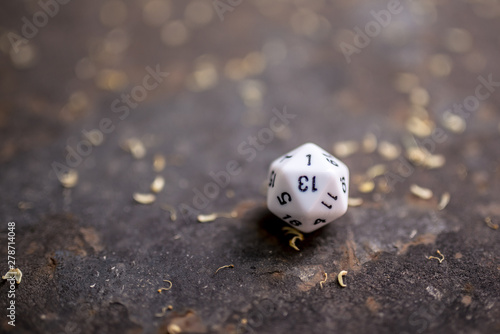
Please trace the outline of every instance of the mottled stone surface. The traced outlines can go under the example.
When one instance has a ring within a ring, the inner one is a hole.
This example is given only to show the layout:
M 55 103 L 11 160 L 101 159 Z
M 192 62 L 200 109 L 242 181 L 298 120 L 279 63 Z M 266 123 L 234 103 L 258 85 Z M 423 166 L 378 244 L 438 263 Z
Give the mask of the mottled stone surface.
M 370 11 L 388 9 L 385 1 L 243 1 L 219 18 L 211 1 L 146 1 L 68 2 L 16 52 L 9 41 L 9 33 L 22 34 L 23 16 L 30 22 L 41 8 L 36 1 L 3 2 L 0 14 L 0 249 L 2 274 L 7 271 L 7 222 L 16 222 L 16 265 L 24 274 L 16 290 L 16 328 L 7 325 L 8 282 L 0 283 L 0 331 L 16 333 L 165 333 L 177 330 L 188 333 L 488 333 L 500 332 L 500 232 L 484 223 L 488 216 L 494 225 L 500 223 L 500 87 L 481 88 L 480 94 L 491 93 L 465 117 L 466 131 L 457 134 L 444 126 L 442 120 L 448 109 L 472 96 L 483 77 L 499 82 L 499 2 L 402 1 L 389 23 L 347 62 L 339 46 L 342 41 L 354 45 L 352 30 L 375 20 Z M 350 196 L 364 199 L 362 206 L 350 208 L 344 217 L 296 242 L 299 252 L 287 245 L 291 237 L 280 229 L 285 225 L 265 208 L 265 182 L 268 165 L 274 158 L 307 141 L 331 150 L 333 144 L 350 139 L 360 143 L 368 132 L 400 148 L 398 158 L 388 161 L 377 152 L 359 151 L 342 159 L 351 170 Z M 88 148 L 88 155 L 75 163 L 79 181 L 72 189 L 63 189 L 52 168 L 54 162 L 65 164 L 67 144 L 75 150 L 85 131 L 97 128 L 108 117 L 113 127 L 100 146 Z M 408 162 L 404 149 L 410 141 L 446 157 L 442 168 L 428 169 Z M 156 68 L 170 74 L 140 101 L 122 102 L 123 94 L 139 94 L 146 75 Z M 151 206 L 133 202 L 134 192 L 148 192 L 155 175 L 162 175 L 167 183 Z M 388 173 L 376 178 L 374 192 L 362 194 L 358 187 L 373 164 L 385 164 Z M 411 136 L 406 123 L 412 115 L 424 120 L 434 134 L 420 138 Z M 137 160 L 121 148 L 125 139 L 140 138 L 146 149 L 145 157 Z M 238 164 L 226 187 L 213 186 L 211 174 L 226 171 L 231 160 Z M 196 214 L 227 213 L 236 210 L 237 218 L 222 217 L 207 223 L 197 223 Z M 411 183 L 433 190 L 433 197 L 426 201 L 409 193 Z M 153 171 L 154 155 L 163 153 L 168 163 L 162 172 Z M 196 194 L 206 189 L 211 197 L 196 212 Z M 437 210 L 440 197 L 448 191 L 452 198 L 445 210 Z M 336 274 L 346 269 L 346 289 L 339 286 Z M 177 208 L 177 219 L 173 222 L 163 203 Z M 273 124 L 280 128 L 270 139 L 262 135 Z M 439 250 L 446 257 L 442 263 L 428 258 Z M 179 211 L 187 206 L 194 209 L 188 214 Z M 275 117 L 284 113 L 291 115 L 289 119 Z

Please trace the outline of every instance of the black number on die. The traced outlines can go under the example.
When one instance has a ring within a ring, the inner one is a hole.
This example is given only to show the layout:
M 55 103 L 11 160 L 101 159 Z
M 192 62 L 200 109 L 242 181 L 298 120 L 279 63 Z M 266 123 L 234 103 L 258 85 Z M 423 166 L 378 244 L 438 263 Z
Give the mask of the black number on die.
M 323 154 L 326 158 L 327 161 L 333 165 L 337 167 L 339 167 L 339 166 L 332 158 L 331 160 L 332 156 L 324 153 Z
M 292 157 L 294 155 L 285 155 L 280 161 L 280 163 L 284 161 L 286 159 L 288 159 Z
M 338 197 L 339 196 L 334 196 L 328 192 L 327 194 L 330 196 L 328 197 L 330 197 L 336 201 L 337 201 Z M 332 207 L 331 203 L 330 205 L 326 204 L 323 200 L 321 203 L 326 207 L 329 209 L 333 208 Z
M 282 196 L 277 196 L 278 202 L 279 200 L 280 205 L 284 205 L 287 204 L 287 203 L 292 201 L 292 198 L 290 194 L 286 192 L 284 192 L 280 195 Z M 288 197 L 288 202 L 285 199 L 285 197 Z
M 299 226 L 303 224 L 299 221 L 295 219 L 291 220 L 288 223 L 294 226 Z M 286 220 L 293 217 L 289 216 L 291 215 L 286 215 L 286 216 L 282 218 L 282 219 Z
M 302 192 L 304 192 L 308 190 L 309 188 L 305 183 L 309 181 L 309 178 L 307 176 L 303 175 L 298 178 L 298 189 Z M 316 187 L 316 176 L 313 176 L 312 179 L 312 192 L 314 192 L 318 190 Z
M 274 186 L 275 181 L 276 177 L 276 173 L 273 171 L 272 170 L 270 177 L 269 187 L 273 188 Z
M 309 154 L 305 156 L 308 158 L 308 166 L 312 165 L 311 164 L 311 154 Z
M 347 189 L 345 177 L 341 177 L 340 180 L 342 184 L 342 189 L 344 193 L 346 193 Z
M 325 223 L 327 221 L 323 219 L 316 219 L 315 223 L 313 224 L 316 225 L 321 223 Z

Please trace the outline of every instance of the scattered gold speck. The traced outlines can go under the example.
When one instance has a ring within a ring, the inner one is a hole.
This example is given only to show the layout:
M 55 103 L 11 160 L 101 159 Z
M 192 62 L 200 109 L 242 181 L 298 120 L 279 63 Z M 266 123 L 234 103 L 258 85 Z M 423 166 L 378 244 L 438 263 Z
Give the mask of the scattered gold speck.
M 319 282 L 321 290 L 323 288 L 323 284 L 325 284 L 327 280 L 328 276 L 328 275 L 325 271 L 324 274 L 324 280 L 323 280 Z
M 423 166 L 429 169 L 433 169 L 443 167 L 446 161 L 446 160 L 444 156 L 440 154 L 434 155 L 430 154 L 432 155 L 428 155 L 424 162 Z
M 244 318 L 242 319 L 241 320 L 242 325 L 243 324 L 247 324 L 248 323 L 248 319 Z
M 333 145 L 333 149 L 334 155 L 341 158 L 346 157 L 355 153 L 359 150 L 359 144 L 355 141 L 343 141 L 337 143 Z
M 234 265 L 232 264 L 228 265 L 225 265 L 220 267 L 216 270 L 215 274 L 217 274 L 218 271 L 225 268 L 234 268 Z
M 17 284 L 21 284 L 22 274 L 21 270 L 17 268 L 15 269 L 10 269 L 3 277 L 2 275 L 2 279 L 9 279 L 14 278 Z
M 295 236 L 289 241 L 289 245 L 294 249 L 298 251 L 300 251 L 300 250 L 296 245 L 295 243 L 297 239 L 303 241 L 304 239 L 304 237 L 302 233 L 295 229 L 291 227 L 283 227 L 282 230 L 285 231 L 285 235 L 291 234 Z
M 383 178 L 385 179 L 379 179 L 377 183 L 377 186 L 381 193 L 386 193 L 386 194 L 391 192 L 392 190 L 388 183 L 387 179 Z
M 438 250 L 437 249 L 437 254 L 441 256 L 441 258 L 440 258 L 433 256 L 428 256 L 427 259 L 435 259 L 439 261 L 439 263 L 442 263 L 445 258 L 443 254 Z
M 262 82 L 255 80 L 245 80 L 241 83 L 240 90 L 240 94 L 246 106 L 250 108 L 260 108 L 263 102 L 263 98 L 265 91 L 265 86 Z
M 339 285 L 342 287 L 346 287 L 347 285 L 343 282 L 343 278 L 348 272 L 344 270 L 339 273 L 337 278 L 338 278 Z
M 450 193 L 448 192 L 446 192 L 442 194 L 440 201 L 438 205 L 438 210 L 442 210 L 447 206 L 450 201 Z
M 407 120 L 406 125 L 407 130 L 411 132 L 413 134 L 419 137 L 425 137 L 430 136 L 432 132 L 434 127 L 434 123 L 426 119 L 425 120 L 415 116 L 412 116 Z
M 266 66 L 266 62 L 264 56 L 259 52 L 251 52 L 245 56 L 242 62 L 242 65 L 247 75 L 251 76 L 252 75 L 257 75 L 261 73 L 262 73 Z
M 430 189 L 421 187 L 415 184 L 413 184 L 410 186 L 410 190 L 412 194 L 422 199 L 428 200 L 428 199 L 432 198 L 433 194 L 433 193 Z
M 293 235 L 300 236 L 303 234 L 294 228 L 286 226 L 282 228 L 282 231 L 285 231 L 285 235 L 291 234 Z
M 198 222 L 202 223 L 209 222 L 213 221 L 220 217 L 229 218 L 235 218 L 238 216 L 237 212 L 234 210 L 228 213 L 220 213 L 202 214 L 198 215 L 197 218 Z
M 409 93 L 413 88 L 417 87 L 419 83 L 419 79 L 415 74 L 411 73 L 399 73 L 396 78 L 394 84 L 395 88 L 400 92 L 405 93 Z
M 285 126 L 284 126 L 279 129 L 277 129 L 276 136 L 278 138 L 281 140 L 285 141 L 291 138 L 292 136 L 292 132 L 289 127 Z
M 238 216 L 238 212 L 235 210 L 232 211 L 228 213 L 218 213 L 219 217 L 232 218 L 236 218 Z
M 169 287 L 165 288 L 166 287 L 161 287 L 161 288 L 156 291 L 161 294 L 163 290 L 164 291 L 167 291 L 171 289 L 172 287 L 172 282 L 169 280 L 163 280 L 163 282 L 165 282 L 169 283 Z
M 235 195 L 235 191 L 231 189 L 227 189 L 229 190 L 226 190 L 225 194 L 227 198 L 233 198 Z
M 291 15 L 290 19 L 290 23 L 294 32 L 298 34 L 311 37 L 315 35 L 320 26 L 319 16 L 313 11 L 309 9 L 305 8 L 301 8 Z
M 374 182 L 370 180 L 371 181 L 366 181 L 360 184 L 358 188 L 359 191 L 363 193 L 369 193 L 373 191 L 375 187 L 375 183 Z
M 218 218 L 218 214 L 216 213 L 212 213 L 210 214 L 201 214 L 197 216 L 197 220 L 202 223 L 213 221 Z
M 73 188 L 78 182 L 78 173 L 77 171 L 73 169 L 69 169 L 66 173 L 62 174 L 59 179 L 64 188 Z
M 164 43 L 168 46 L 178 46 L 186 43 L 189 37 L 189 32 L 187 28 L 184 23 L 180 20 L 176 20 L 170 22 L 163 26 L 161 33 L 161 38 Z
M 143 19 L 146 24 L 156 27 L 160 26 L 166 22 L 169 17 L 171 13 L 171 9 L 170 2 L 165 1 L 161 0 L 151 0 L 146 3 L 143 9 Z
M 466 305 L 464 306 L 469 306 L 471 304 L 472 300 L 471 296 L 467 295 L 465 296 L 463 296 L 461 300 L 462 304 Z
M 448 111 L 443 114 L 443 116 L 442 123 L 444 127 L 451 131 L 455 133 L 462 133 L 464 132 L 466 128 L 466 124 L 465 120 L 461 117 Z
M 423 165 L 425 161 L 425 160 L 430 153 L 425 149 L 421 148 L 417 146 L 411 146 L 413 147 L 409 147 L 406 151 L 406 155 L 410 161 L 416 165 Z
M 33 203 L 29 202 L 20 201 L 18 204 L 18 208 L 21 210 L 25 210 L 32 209 L 33 207 Z
M 155 193 L 157 193 L 161 192 L 164 187 L 165 183 L 165 181 L 163 177 L 161 176 L 156 176 L 150 187 L 151 191 Z
M 417 105 L 424 107 L 428 105 L 429 101 L 429 94 L 427 90 L 421 87 L 415 87 L 410 91 L 410 95 L 409 98 L 411 103 Z
M 349 197 L 348 200 L 348 206 L 353 207 L 357 207 L 362 205 L 363 203 L 363 199 L 361 198 L 355 198 Z
M 493 228 L 491 229 L 497 230 L 499 227 L 499 225 L 495 223 L 492 222 L 491 217 L 486 217 L 484 220 L 488 227 Z
M 444 42 L 445 46 L 451 51 L 457 53 L 464 53 L 470 50 L 473 42 L 472 35 L 466 30 L 458 28 L 452 28 L 448 29 L 445 35 Z
M 146 154 L 146 150 L 143 144 L 139 139 L 135 138 L 131 138 L 131 139 L 126 140 L 122 146 L 124 150 L 130 152 L 135 159 L 142 159 Z
M 414 164 L 418 166 L 423 166 L 429 169 L 433 169 L 441 167 L 445 164 L 446 160 L 444 156 L 439 154 L 435 155 L 432 154 L 424 148 L 416 146 L 411 146 L 406 150 L 406 154 L 409 160 Z
M 172 206 L 168 204 L 163 204 L 159 207 L 162 209 L 169 212 L 170 213 L 170 217 L 171 221 L 176 221 L 177 217 L 177 213 L 175 208 Z
M 462 164 L 459 164 L 457 168 L 457 172 L 458 176 L 462 181 L 466 179 L 468 174 L 468 170 L 466 166 Z
M 154 194 L 138 193 L 134 193 L 133 195 L 133 199 L 137 202 L 141 204 L 149 204 L 153 203 L 156 199 L 156 197 Z
M 15 49 L 13 47 L 10 51 L 10 58 L 13 65 L 18 69 L 27 69 L 35 65 L 37 58 L 37 52 L 34 46 L 29 43 L 24 44 L 20 45 Z
M 128 79 L 126 73 L 122 71 L 111 69 L 104 69 L 99 71 L 95 79 L 96 83 L 98 87 L 104 90 L 115 91 L 119 91 L 123 89 L 128 83 Z
M 167 310 L 172 310 L 173 308 L 173 306 L 171 305 L 167 305 L 169 306 L 162 307 L 162 311 L 161 313 L 157 313 L 156 312 L 155 317 L 162 317 L 166 315 Z
M 89 100 L 86 93 L 82 91 L 76 91 L 71 94 L 69 98 L 68 103 L 70 107 L 78 111 L 80 111 L 88 107 L 89 105 Z
M 212 20 L 213 16 L 213 11 L 212 7 L 209 2 L 205 1 L 197 0 L 198 1 L 193 1 L 189 3 L 186 7 L 185 13 L 185 17 L 188 23 L 199 26 L 207 24 Z
M 351 180 L 353 184 L 359 184 L 367 180 L 365 175 L 358 174 L 354 174 L 351 176 Z
M 378 164 L 371 167 L 367 170 L 366 174 L 369 179 L 373 179 L 379 176 L 384 175 L 387 171 L 387 169 L 385 165 L 383 164 Z
M 372 133 L 367 133 L 364 138 L 362 142 L 362 147 L 364 152 L 367 153 L 371 153 L 375 151 L 377 147 L 377 137 Z
M 397 158 L 400 154 L 401 151 L 399 147 L 391 143 L 386 141 L 381 141 L 378 147 L 378 153 L 383 157 L 388 160 L 393 160 Z
M 181 333 L 182 329 L 176 324 L 170 324 L 169 326 L 168 324 L 167 330 L 169 334 L 177 334 Z
M 245 78 L 246 74 L 245 68 L 243 66 L 243 61 L 240 59 L 230 59 L 226 64 L 224 68 L 224 73 L 226 77 L 230 79 L 235 81 L 239 81 Z
M 195 69 L 193 73 L 188 77 L 187 81 L 187 85 L 190 90 L 197 92 L 209 89 L 213 87 L 217 84 L 218 80 L 218 74 L 215 65 L 213 57 L 208 55 L 204 55 L 199 57 L 195 61 Z
M 153 167 L 155 172 L 160 172 L 165 168 L 166 164 L 166 160 L 164 156 L 160 154 L 156 154 L 154 157 L 153 163 Z
M 300 251 L 300 250 L 296 245 L 296 243 L 295 245 L 297 239 L 302 241 L 303 240 L 303 236 L 302 238 L 298 236 L 294 236 L 289 242 L 289 245 L 293 248 L 298 251 Z
M 420 118 L 425 121 L 430 121 L 430 115 L 427 109 L 423 106 L 415 104 L 409 106 L 410 111 L 412 116 L 414 116 Z
M 451 57 L 448 56 L 443 54 L 434 54 L 429 60 L 428 67 L 432 76 L 437 77 L 445 77 L 449 75 L 452 69 L 452 61 Z
M 69 98 L 67 103 L 65 104 L 61 110 L 61 114 L 62 118 L 66 121 L 72 121 L 81 116 L 85 113 L 88 108 L 89 104 L 89 100 L 86 94 L 82 91 L 76 91 L 71 94 Z

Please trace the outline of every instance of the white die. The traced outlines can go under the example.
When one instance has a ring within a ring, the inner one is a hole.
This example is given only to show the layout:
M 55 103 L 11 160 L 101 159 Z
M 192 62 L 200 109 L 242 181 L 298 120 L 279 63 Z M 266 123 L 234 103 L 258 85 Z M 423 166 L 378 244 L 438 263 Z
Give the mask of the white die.
M 323 149 L 315 144 L 311 143 L 306 143 L 289 152 L 272 162 L 269 169 L 269 180 L 267 196 L 267 205 L 270 211 L 290 225 L 303 232 L 309 233 L 327 224 L 340 217 L 347 211 L 348 202 L 349 171 L 346 165 Z

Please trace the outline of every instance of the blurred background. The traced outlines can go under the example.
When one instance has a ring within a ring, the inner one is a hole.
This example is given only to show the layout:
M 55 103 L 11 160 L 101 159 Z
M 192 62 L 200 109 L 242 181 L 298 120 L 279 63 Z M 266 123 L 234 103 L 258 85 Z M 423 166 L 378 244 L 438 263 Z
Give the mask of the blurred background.
M 261 333 L 346 331 L 355 332 L 500 331 L 498 220 L 500 216 L 500 68 L 500 2 L 496 0 L 419 1 L 305 0 L 107 0 L 103 1 L 25 0 L 1 2 L 0 11 L 0 212 L 2 237 L 7 235 L 7 222 L 16 221 L 17 262 L 24 275 L 17 291 L 19 333 L 164 332 L 217 333 L 256 332 Z M 306 237 L 297 251 L 289 247 L 280 222 L 265 209 L 267 167 L 272 160 L 305 142 L 315 142 L 340 158 L 351 168 L 351 209 L 342 220 Z M 353 289 L 340 290 L 333 277 L 341 270 L 349 270 Z M 425 258 L 441 249 L 450 260 L 439 265 Z M 7 305 L 7 283 L 0 287 L 1 305 Z M 165 280 L 171 280 L 173 289 L 157 293 Z M 318 285 L 325 272 L 331 277 L 323 290 Z M 3 318 L 2 330 L 15 332 Z M 234 263 L 214 276 L 216 268 Z M 424 194 L 411 184 L 428 189 Z

